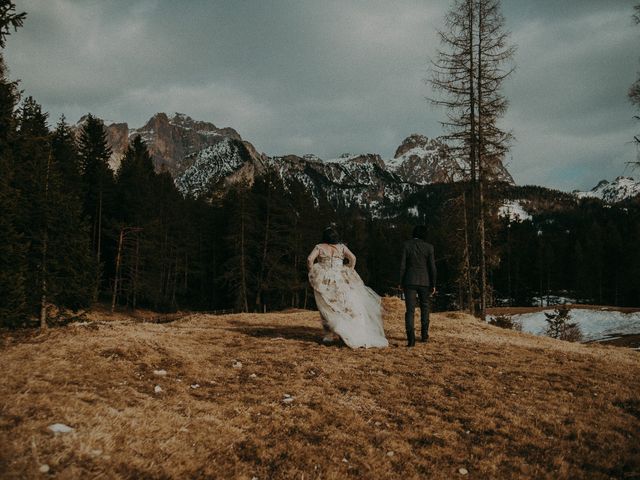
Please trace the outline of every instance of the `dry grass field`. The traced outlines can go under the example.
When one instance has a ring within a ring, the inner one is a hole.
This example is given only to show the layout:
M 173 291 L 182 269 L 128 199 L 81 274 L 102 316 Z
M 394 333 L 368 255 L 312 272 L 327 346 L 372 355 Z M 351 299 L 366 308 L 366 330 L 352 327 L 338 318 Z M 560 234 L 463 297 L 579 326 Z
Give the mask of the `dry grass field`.
M 392 346 L 383 350 L 351 350 L 345 347 L 322 345 L 318 312 L 301 312 L 215 316 L 195 314 L 167 323 L 144 323 L 140 319 L 96 313 L 88 323 L 52 329 L 42 335 L 3 333 L 0 350 L 0 478 L 177 478 L 291 479 L 516 478 L 640 478 L 640 352 L 612 346 L 572 344 L 494 328 L 457 312 L 432 315 L 431 342 L 406 349 L 400 300 L 386 299 L 385 327 Z M 53 434 L 47 427 L 57 422 L 73 427 L 70 433 Z M 166 375 L 154 375 L 154 370 L 166 370 Z

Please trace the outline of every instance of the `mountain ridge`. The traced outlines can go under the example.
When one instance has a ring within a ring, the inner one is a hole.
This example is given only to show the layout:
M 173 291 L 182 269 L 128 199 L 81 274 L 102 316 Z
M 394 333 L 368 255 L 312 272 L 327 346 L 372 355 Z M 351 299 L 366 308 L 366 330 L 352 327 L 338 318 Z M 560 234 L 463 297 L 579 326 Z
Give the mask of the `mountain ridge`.
M 194 119 L 186 114 L 176 112 L 171 116 L 159 111 L 141 127 L 131 128 L 125 122 L 112 122 L 105 126 L 108 142 L 113 152 L 110 161 L 111 168 L 116 170 L 130 140 L 137 135 L 146 143 L 157 171 L 169 171 L 181 193 L 192 196 L 211 195 L 216 190 L 224 190 L 238 181 L 252 183 L 257 175 L 262 175 L 268 170 L 276 171 L 285 183 L 295 180 L 300 182 L 312 191 L 316 199 L 323 195 L 334 203 L 376 206 L 386 202 L 394 202 L 421 187 L 432 184 L 465 181 L 468 177 L 469 168 L 465 159 L 457 157 L 442 139 L 413 133 L 406 137 L 396 149 L 393 158 L 386 159 L 376 153 L 344 154 L 332 159 L 323 159 L 311 153 L 273 156 L 260 152 L 231 127 L 218 127 L 213 123 Z M 572 191 L 577 199 L 595 198 L 607 203 L 616 203 L 640 195 L 640 183 L 629 177 L 617 177 L 613 182 L 605 180 L 589 191 Z M 490 180 L 515 185 L 513 178 L 501 160 L 495 160 L 487 168 Z M 81 126 L 84 116 L 75 126 Z

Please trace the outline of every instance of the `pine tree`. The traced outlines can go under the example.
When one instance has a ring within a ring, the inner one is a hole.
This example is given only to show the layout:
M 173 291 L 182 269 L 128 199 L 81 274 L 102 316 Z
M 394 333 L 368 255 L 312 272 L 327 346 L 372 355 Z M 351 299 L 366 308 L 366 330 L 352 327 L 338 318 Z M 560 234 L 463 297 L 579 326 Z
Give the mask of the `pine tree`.
M 132 308 L 136 308 L 139 293 L 141 265 L 145 263 L 145 251 L 140 242 L 144 241 L 145 229 L 152 233 L 154 229 L 150 228 L 153 221 L 154 191 L 156 176 L 150 154 L 140 136 L 136 136 L 128 147 L 122 160 L 116 176 L 116 206 L 118 229 L 118 244 L 117 248 L 112 296 L 112 310 L 120 293 L 126 293 L 127 302 Z
M 257 206 L 259 222 L 258 229 L 259 239 L 257 264 L 254 309 L 258 311 L 266 311 L 268 291 L 274 292 L 288 287 L 286 283 L 290 273 L 287 262 L 283 260 L 289 255 L 287 239 L 290 229 L 292 205 L 287 200 L 287 194 L 281 180 L 274 171 L 269 171 L 255 181 L 253 188 L 253 194 Z
M 15 31 L 20 27 L 22 27 L 27 14 L 25 12 L 19 13 L 15 13 L 15 4 L 10 0 L 0 0 L 0 48 L 5 48 L 6 42 L 6 37 L 11 34 L 11 28 Z
M 47 115 L 32 97 L 27 97 L 20 108 L 17 138 L 15 153 L 17 161 L 14 184 L 21 192 L 19 204 L 21 231 L 28 243 L 27 257 L 27 301 L 32 313 L 40 312 L 40 327 L 46 327 L 46 306 L 48 299 L 48 284 L 49 226 L 51 215 L 49 204 L 49 190 L 51 178 L 51 163 L 49 131 L 47 125 Z
M 552 338 L 568 341 L 578 342 L 582 340 L 582 333 L 580 327 L 575 323 L 571 323 L 570 309 L 564 305 L 562 305 L 555 309 L 553 313 L 544 313 L 546 317 L 547 326 L 544 334 Z
M 51 161 L 50 168 L 49 207 L 51 211 L 50 232 L 50 269 L 52 274 L 51 289 L 52 299 L 57 305 L 75 310 L 89 306 L 92 300 L 96 287 L 97 265 L 91 249 L 90 226 L 83 213 L 82 206 L 82 186 L 79 168 L 79 158 L 73 133 L 62 117 L 51 137 Z
M 117 210 L 119 220 L 128 226 L 142 226 L 149 221 L 153 207 L 153 186 L 155 179 L 155 173 L 152 160 L 147 147 L 138 134 L 128 147 L 121 162 L 116 176 L 117 190 Z
M 103 122 L 89 113 L 80 133 L 78 150 L 80 159 L 80 166 L 84 191 L 84 212 L 90 218 L 92 246 L 96 263 L 99 266 L 95 284 L 96 288 L 94 299 L 98 298 L 100 287 L 100 276 L 103 247 L 103 240 L 105 228 L 105 214 L 108 210 L 110 195 L 113 190 L 113 175 L 107 163 L 111 155 L 111 150 L 108 146 L 106 134 Z
M 19 232 L 18 192 L 13 186 L 15 166 L 15 160 L 13 149 L 16 133 L 16 119 L 14 113 L 14 109 L 18 99 L 18 92 L 16 83 L 8 80 L 6 76 L 6 67 L 0 54 L 0 206 L 0 273 L 0 326 L 13 327 L 21 325 L 26 315 L 26 304 L 25 281 L 27 268 L 25 259 L 26 243 L 24 238 Z
M 83 220 L 80 199 L 65 180 L 61 164 L 73 164 L 75 156 L 73 139 L 64 133 L 61 126 L 53 136 L 58 144 L 56 150 L 52 146 L 52 137 L 49 133 L 46 120 L 47 116 L 33 98 L 27 97 L 20 110 L 16 152 L 19 163 L 16 174 L 15 183 L 20 192 L 21 229 L 29 244 L 27 252 L 27 270 L 28 302 L 33 313 L 38 310 L 41 328 L 47 328 L 47 308 L 49 304 L 77 309 L 88 305 L 91 297 L 95 270 L 90 248 L 88 230 Z M 67 167 L 67 175 L 72 174 Z
M 511 135 L 500 129 L 497 123 L 506 110 L 507 102 L 501 91 L 502 84 L 513 69 L 503 70 L 503 65 L 513 57 L 514 47 L 508 46 L 509 32 L 505 31 L 499 0 L 456 0 L 446 19 L 446 31 L 441 31 L 439 36 L 445 49 L 438 52 L 438 58 L 433 64 L 431 86 L 444 94 L 445 99 L 431 99 L 432 103 L 448 108 L 448 120 L 441 123 L 450 131 L 445 137 L 452 142 L 453 150 L 468 159 L 471 194 L 468 233 L 472 263 L 472 272 L 477 286 L 476 313 L 484 320 L 487 301 L 487 242 L 485 228 L 486 207 L 485 203 L 486 171 L 490 165 L 500 160 L 506 151 Z
M 255 285 L 255 267 L 257 247 L 256 242 L 257 238 L 254 231 L 255 225 L 255 207 L 249 185 L 239 184 L 228 193 L 225 204 L 228 217 L 228 228 L 225 240 L 230 249 L 225 266 L 224 279 L 232 296 L 235 308 L 244 312 L 248 312 L 249 308 L 251 293 Z
M 51 142 L 51 149 L 53 157 L 56 159 L 60 171 L 61 179 L 64 189 L 70 194 L 82 199 L 82 181 L 80 173 L 80 161 L 73 131 L 66 122 L 64 115 L 62 115 L 52 135 Z

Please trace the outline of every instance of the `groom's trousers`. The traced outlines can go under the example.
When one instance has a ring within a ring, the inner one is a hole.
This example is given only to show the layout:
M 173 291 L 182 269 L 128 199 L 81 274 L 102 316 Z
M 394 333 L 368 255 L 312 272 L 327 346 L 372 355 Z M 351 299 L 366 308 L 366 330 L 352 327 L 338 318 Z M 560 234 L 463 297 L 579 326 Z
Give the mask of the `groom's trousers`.
M 404 293 L 406 309 L 405 318 L 405 324 L 407 335 L 408 343 L 411 344 L 415 343 L 414 316 L 416 305 L 416 295 L 419 301 L 421 328 L 421 337 L 424 341 L 428 337 L 429 321 L 429 295 L 430 287 L 424 286 L 404 285 Z

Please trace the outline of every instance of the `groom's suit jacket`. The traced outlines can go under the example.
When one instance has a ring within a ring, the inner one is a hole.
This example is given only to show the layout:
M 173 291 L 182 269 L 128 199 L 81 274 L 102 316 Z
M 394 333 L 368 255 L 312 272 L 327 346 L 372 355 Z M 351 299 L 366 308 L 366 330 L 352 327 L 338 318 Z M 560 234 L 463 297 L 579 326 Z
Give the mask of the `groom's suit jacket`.
M 404 242 L 400 271 L 400 283 L 404 286 L 410 285 L 415 286 L 428 286 L 435 288 L 437 274 L 434 257 L 434 246 L 420 239 L 414 238 Z

